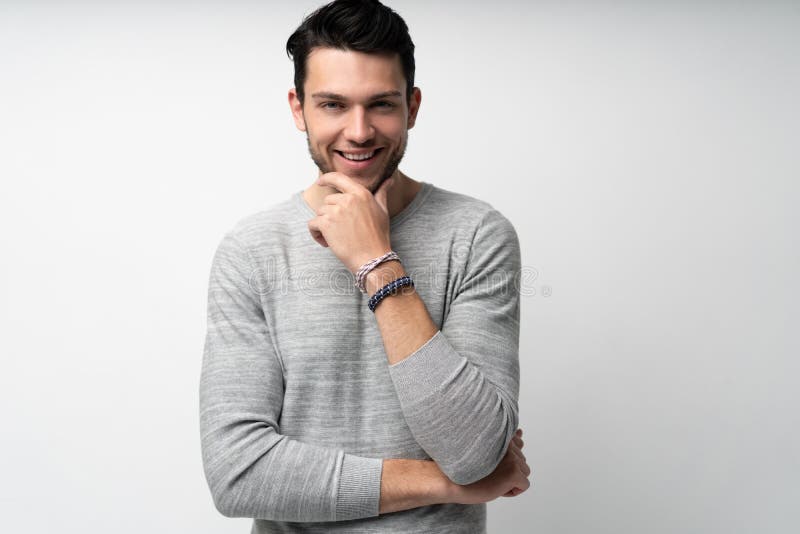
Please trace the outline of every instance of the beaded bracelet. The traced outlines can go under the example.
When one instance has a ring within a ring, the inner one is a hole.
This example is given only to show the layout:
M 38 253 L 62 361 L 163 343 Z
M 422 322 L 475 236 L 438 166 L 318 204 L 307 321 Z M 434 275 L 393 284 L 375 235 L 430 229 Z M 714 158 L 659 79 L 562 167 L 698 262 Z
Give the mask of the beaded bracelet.
M 383 287 L 379 290 L 369 299 L 368 304 L 369 309 L 374 313 L 377 306 L 385 297 L 396 294 L 399 289 L 406 286 L 414 287 L 413 280 L 408 276 L 404 276 L 393 281 Z
M 399 256 L 395 252 L 391 250 L 382 256 L 373 259 L 361 266 L 356 275 L 355 285 L 360 289 L 362 293 L 367 293 L 365 283 L 367 274 L 377 267 L 380 264 L 387 261 L 395 260 L 400 261 Z

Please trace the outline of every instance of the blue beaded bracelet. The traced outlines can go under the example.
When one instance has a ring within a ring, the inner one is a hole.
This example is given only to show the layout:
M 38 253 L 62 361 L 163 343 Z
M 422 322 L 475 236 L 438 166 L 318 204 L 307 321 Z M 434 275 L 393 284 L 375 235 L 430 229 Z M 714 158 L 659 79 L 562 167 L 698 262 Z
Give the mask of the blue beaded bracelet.
M 369 309 L 374 313 L 377 306 L 385 297 L 395 294 L 401 288 L 407 286 L 414 286 L 413 280 L 408 276 L 404 276 L 389 283 L 380 289 L 369 299 L 368 304 Z

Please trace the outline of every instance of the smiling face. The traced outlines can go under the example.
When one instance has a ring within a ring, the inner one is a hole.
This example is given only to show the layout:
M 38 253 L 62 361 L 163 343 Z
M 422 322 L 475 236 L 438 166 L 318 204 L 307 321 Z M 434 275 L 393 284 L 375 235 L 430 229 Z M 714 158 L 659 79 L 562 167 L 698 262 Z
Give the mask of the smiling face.
M 302 104 L 293 88 L 289 94 L 290 105 L 297 128 L 307 133 L 308 145 L 312 158 L 322 173 L 337 171 L 343 173 L 374 192 L 383 181 L 395 172 L 405 151 L 408 129 L 413 127 L 421 98 L 420 91 L 415 87 L 409 103 L 405 97 L 406 85 L 399 57 L 328 48 L 316 48 L 308 55 L 304 90 L 305 98 Z

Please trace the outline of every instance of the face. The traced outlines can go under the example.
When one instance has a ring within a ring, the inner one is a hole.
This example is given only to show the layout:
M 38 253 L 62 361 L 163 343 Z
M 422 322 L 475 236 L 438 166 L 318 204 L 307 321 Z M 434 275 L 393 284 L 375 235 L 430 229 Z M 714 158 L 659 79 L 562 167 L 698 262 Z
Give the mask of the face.
M 416 87 L 409 103 L 406 98 L 406 84 L 399 57 L 372 54 L 328 48 L 315 48 L 307 58 L 304 102 L 301 104 L 294 88 L 289 92 L 289 101 L 297 128 L 307 133 L 308 147 L 312 158 L 322 173 L 338 171 L 350 177 L 374 193 L 382 181 L 394 174 L 403 156 L 407 141 L 407 132 L 414 124 L 421 97 Z

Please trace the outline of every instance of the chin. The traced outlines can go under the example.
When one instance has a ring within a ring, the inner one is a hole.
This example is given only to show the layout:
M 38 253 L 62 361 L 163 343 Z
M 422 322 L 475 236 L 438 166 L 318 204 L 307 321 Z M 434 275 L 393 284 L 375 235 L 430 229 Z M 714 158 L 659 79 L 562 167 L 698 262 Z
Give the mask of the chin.
M 373 185 L 376 189 L 380 182 L 380 176 L 375 174 L 367 175 L 348 174 L 348 173 L 344 171 L 339 171 L 347 175 L 358 183 L 366 187 L 371 190 Z

